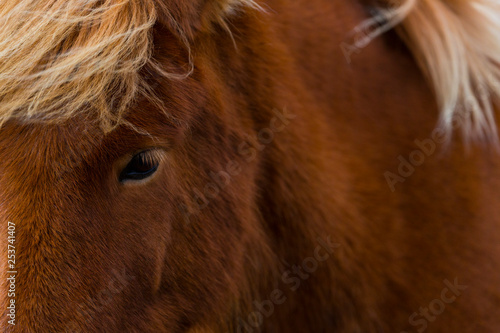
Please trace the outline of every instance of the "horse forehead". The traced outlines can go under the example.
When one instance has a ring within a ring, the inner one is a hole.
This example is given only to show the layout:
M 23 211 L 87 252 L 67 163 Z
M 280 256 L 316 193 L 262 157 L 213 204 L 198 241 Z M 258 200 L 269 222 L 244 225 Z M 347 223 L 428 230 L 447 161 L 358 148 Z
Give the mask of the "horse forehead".
M 37 124 L 23 125 L 11 123 L 6 123 L 0 130 L 0 191 L 6 196 L 19 204 L 20 200 L 35 202 L 50 201 L 44 193 L 51 193 L 56 197 L 64 180 L 73 175 L 99 147 L 99 143 L 102 138 L 92 126 L 82 126 L 75 123 L 60 125 L 47 125 Z
M 0 130 L 0 156 L 4 157 L 0 163 L 17 164 L 29 164 L 35 167 L 40 164 L 49 164 L 52 158 L 57 158 L 68 154 L 71 155 L 81 154 L 83 148 L 88 148 L 95 147 L 99 141 L 102 141 L 103 136 L 97 127 L 87 124 L 81 124 L 74 122 L 68 122 L 60 125 L 37 124 L 24 124 L 6 123 Z

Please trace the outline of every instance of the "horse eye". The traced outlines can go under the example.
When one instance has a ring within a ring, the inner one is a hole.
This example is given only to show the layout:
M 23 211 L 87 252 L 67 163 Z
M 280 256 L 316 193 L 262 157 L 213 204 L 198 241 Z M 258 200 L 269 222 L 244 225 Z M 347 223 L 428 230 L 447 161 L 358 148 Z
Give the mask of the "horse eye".
M 155 155 L 153 151 L 149 150 L 148 151 L 144 151 L 133 156 L 130 161 L 120 174 L 119 181 L 123 183 L 123 182 L 131 180 L 142 180 L 147 178 L 153 175 L 157 171 L 159 164 L 160 160 Z

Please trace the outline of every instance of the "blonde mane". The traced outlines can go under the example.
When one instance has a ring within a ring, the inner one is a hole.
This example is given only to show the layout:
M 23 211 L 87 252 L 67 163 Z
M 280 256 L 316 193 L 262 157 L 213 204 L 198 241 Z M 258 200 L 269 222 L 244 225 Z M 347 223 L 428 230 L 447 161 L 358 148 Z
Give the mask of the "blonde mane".
M 146 87 L 138 72 L 150 59 L 151 29 L 156 19 L 156 11 L 152 0 L 135 1 L 95 0 L 62 1 L 58 0 L 46 1 L 24 0 L 22 1 L 4 1 L 0 7 L 0 124 L 10 118 L 17 118 L 22 120 L 35 119 L 47 121 L 59 121 L 70 118 L 78 112 L 94 111 L 106 127 L 119 120 L 137 94 Z
M 119 123 L 132 103 L 141 95 L 151 96 L 151 90 L 140 71 L 147 65 L 157 73 L 172 79 L 186 77 L 190 72 L 183 75 L 164 73 L 151 57 L 152 49 L 152 29 L 157 19 L 158 4 L 153 0 L 5 0 L 0 3 L 0 126 L 7 120 L 13 118 L 23 121 L 61 122 L 78 114 L 96 114 L 104 129 L 110 129 Z M 224 0 L 217 4 L 227 12 L 240 5 L 255 5 L 252 0 Z
M 455 119 L 461 120 L 459 124 L 466 140 L 488 141 L 498 145 L 498 136 L 494 110 L 500 98 L 500 3 L 496 0 L 383 0 L 393 8 L 382 12 L 380 16 L 369 20 L 363 25 L 375 27 L 371 32 L 371 39 L 394 27 L 407 42 L 421 68 L 432 83 L 441 113 L 439 126 L 446 129 L 450 140 Z M 382 20 L 387 23 L 381 25 Z

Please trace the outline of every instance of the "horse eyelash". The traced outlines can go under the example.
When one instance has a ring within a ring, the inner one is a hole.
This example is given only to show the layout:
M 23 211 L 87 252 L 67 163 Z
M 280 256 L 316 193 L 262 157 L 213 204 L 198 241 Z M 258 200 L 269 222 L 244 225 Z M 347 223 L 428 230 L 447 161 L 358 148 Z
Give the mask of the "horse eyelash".
M 164 156 L 162 150 L 155 148 L 154 148 L 144 151 L 143 151 L 136 155 L 135 156 L 140 159 L 141 162 L 147 164 L 155 164 L 159 163 L 163 160 Z

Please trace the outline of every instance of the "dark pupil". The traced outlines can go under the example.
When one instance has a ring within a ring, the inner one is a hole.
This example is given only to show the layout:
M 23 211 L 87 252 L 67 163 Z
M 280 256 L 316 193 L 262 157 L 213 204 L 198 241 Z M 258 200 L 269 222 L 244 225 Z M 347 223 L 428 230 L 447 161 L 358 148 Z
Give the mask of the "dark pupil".
M 146 178 L 152 175 L 158 168 L 158 164 L 150 159 L 145 158 L 144 152 L 133 157 L 132 159 L 122 172 L 120 175 L 120 181 L 131 180 L 141 180 Z

